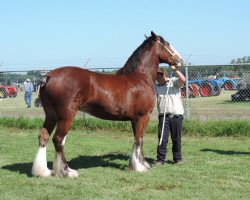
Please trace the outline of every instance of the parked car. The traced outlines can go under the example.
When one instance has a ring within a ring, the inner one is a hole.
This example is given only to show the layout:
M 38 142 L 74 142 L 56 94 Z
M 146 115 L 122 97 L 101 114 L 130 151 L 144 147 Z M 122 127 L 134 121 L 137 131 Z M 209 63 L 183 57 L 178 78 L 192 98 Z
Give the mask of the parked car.
M 250 85 L 245 86 L 247 87 L 238 90 L 238 92 L 235 92 L 237 93 L 231 95 L 231 99 L 233 102 L 242 101 L 246 101 L 250 100 Z

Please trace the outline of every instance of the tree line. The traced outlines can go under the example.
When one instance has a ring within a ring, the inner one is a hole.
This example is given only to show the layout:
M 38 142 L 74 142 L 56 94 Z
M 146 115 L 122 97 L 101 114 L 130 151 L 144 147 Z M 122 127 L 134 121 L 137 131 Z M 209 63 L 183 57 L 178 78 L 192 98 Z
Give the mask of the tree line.
M 230 64 L 239 64 L 250 63 L 250 56 L 245 56 L 241 58 L 233 59 L 231 60 Z

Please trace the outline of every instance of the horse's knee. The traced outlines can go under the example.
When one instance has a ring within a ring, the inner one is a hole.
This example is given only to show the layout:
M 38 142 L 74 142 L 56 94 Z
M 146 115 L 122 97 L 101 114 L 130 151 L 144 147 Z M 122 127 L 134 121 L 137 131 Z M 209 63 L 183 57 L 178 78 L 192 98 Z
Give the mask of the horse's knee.
M 48 141 L 50 136 L 47 130 L 48 129 L 42 128 L 38 137 L 39 141 L 39 146 L 44 147 L 47 145 Z

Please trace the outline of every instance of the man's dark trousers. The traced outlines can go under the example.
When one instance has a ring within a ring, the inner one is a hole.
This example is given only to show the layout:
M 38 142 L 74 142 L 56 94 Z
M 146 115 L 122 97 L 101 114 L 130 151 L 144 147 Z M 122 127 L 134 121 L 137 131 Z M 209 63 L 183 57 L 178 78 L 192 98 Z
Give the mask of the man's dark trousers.
M 177 115 L 171 116 L 173 115 L 166 114 L 164 130 L 162 142 L 160 146 L 158 144 L 157 151 L 157 161 L 165 161 L 166 157 L 167 150 L 166 149 L 168 141 L 169 133 L 170 132 L 173 145 L 172 148 L 173 157 L 173 161 L 176 162 L 182 160 L 181 147 L 181 135 L 183 116 L 181 115 Z M 159 122 L 158 129 L 158 139 L 160 140 L 162 129 L 163 120 L 164 116 L 165 115 L 161 114 L 158 117 Z

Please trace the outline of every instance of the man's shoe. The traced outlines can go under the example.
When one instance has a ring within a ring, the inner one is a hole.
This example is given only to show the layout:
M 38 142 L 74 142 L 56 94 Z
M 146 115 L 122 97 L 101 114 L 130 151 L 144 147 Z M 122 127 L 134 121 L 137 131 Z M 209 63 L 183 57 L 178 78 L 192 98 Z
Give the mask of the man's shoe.
M 164 165 L 164 161 L 158 161 L 154 164 L 157 166 L 161 166 Z
M 174 161 L 174 164 L 178 165 L 182 165 L 183 163 L 183 161 L 181 160 L 176 160 L 178 161 Z

